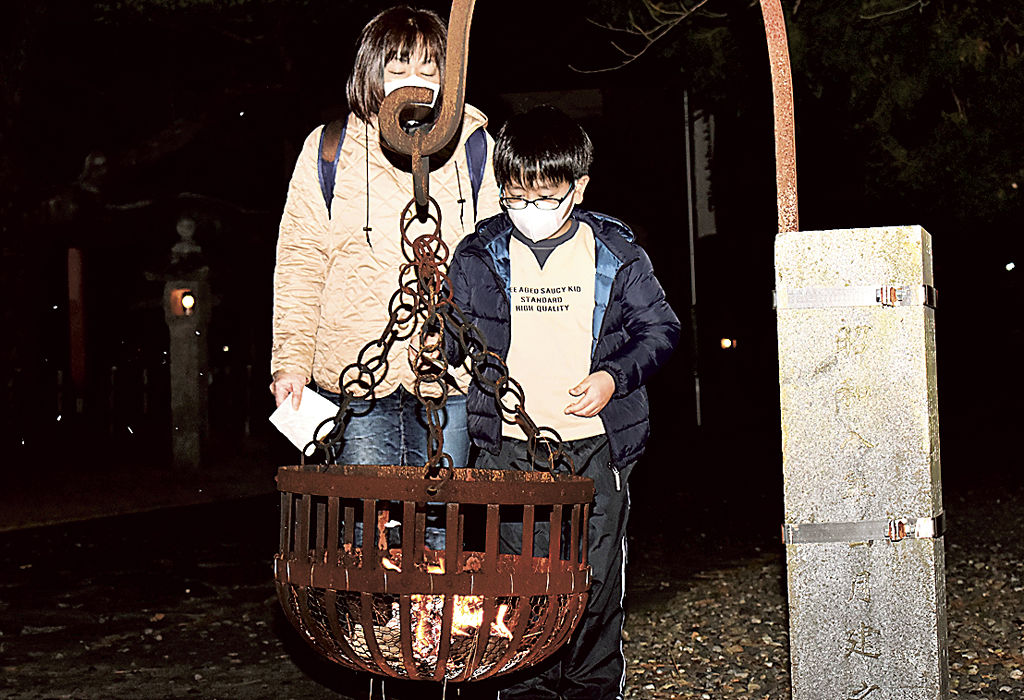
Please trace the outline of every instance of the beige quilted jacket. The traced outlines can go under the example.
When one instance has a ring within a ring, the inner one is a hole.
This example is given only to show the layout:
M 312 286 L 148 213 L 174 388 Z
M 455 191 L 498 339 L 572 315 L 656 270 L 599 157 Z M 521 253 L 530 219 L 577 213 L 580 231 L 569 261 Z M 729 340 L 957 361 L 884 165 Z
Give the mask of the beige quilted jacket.
M 376 123 L 367 123 L 350 114 L 336 176 L 331 218 L 328 214 L 318 180 L 318 151 L 322 126 L 307 137 L 291 180 L 280 227 L 274 282 L 275 291 L 271 372 L 297 373 L 333 392 L 339 392 L 339 374 L 369 341 L 379 338 L 388 320 L 387 303 L 398 286 L 398 268 L 406 261 L 400 246 L 399 214 L 413 197 L 412 175 L 392 166 L 382 152 Z M 459 145 L 445 165 L 429 173 L 430 194 L 441 204 L 442 237 L 453 252 L 456 244 L 476 227 L 464 142 L 471 133 L 487 123 L 484 115 L 467 103 Z M 392 347 L 387 375 L 375 392 L 377 396 L 389 395 L 401 384 L 411 391 L 414 377 L 408 361 L 407 341 Z M 498 192 L 492 169 L 493 140 L 488 136 L 487 164 L 479 193 L 477 221 L 499 213 Z M 414 223 L 409 238 L 433 230 L 433 223 Z M 371 231 L 363 232 L 368 220 Z

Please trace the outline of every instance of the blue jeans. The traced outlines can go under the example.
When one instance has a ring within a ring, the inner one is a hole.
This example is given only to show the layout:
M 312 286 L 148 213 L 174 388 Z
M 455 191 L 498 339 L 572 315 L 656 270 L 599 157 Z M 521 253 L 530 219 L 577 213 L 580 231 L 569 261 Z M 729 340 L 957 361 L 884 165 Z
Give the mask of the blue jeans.
M 354 465 L 394 465 L 417 466 L 425 464 L 427 457 L 427 428 L 422 403 L 411 393 L 402 386 L 387 396 L 372 400 L 355 400 L 350 406 L 350 415 L 340 450 L 335 456 L 335 463 Z M 465 395 L 456 393 L 448 396 L 443 424 L 443 450 L 451 456 L 455 469 L 468 466 L 469 444 Z M 430 503 L 427 512 L 426 544 L 433 549 L 444 549 L 444 513 L 443 504 Z M 336 404 L 340 404 L 340 395 L 322 389 L 313 384 L 313 389 Z
M 413 394 L 401 386 L 392 394 L 373 400 L 356 400 L 351 405 L 351 415 L 344 434 L 344 441 L 334 461 L 340 464 L 363 465 L 397 465 L 416 466 L 425 463 L 427 458 L 427 431 L 423 407 Z M 469 444 L 465 395 L 455 394 L 447 398 L 443 428 L 444 451 L 451 456 L 454 468 L 465 468 L 468 464 Z M 314 386 L 314 390 L 338 405 L 341 396 Z

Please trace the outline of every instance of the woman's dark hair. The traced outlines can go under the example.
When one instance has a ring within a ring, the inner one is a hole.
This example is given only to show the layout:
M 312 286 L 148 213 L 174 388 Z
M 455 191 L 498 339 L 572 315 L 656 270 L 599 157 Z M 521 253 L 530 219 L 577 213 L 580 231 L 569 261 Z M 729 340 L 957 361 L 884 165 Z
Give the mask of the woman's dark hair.
M 384 97 L 384 67 L 393 58 L 406 59 L 415 51 L 423 51 L 426 57 L 437 65 L 442 86 L 444 81 L 447 31 L 444 21 L 435 12 L 402 5 L 384 10 L 367 23 L 360 35 L 352 72 L 347 80 L 346 91 L 350 110 L 363 120 L 368 121 L 377 114 Z
M 593 159 L 593 145 L 588 135 L 578 123 L 553 106 L 543 105 L 513 116 L 502 126 L 497 138 L 493 160 L 496 182 L 502 187 L 513 184 L 529 187 L 575 181 L 588 173 Z

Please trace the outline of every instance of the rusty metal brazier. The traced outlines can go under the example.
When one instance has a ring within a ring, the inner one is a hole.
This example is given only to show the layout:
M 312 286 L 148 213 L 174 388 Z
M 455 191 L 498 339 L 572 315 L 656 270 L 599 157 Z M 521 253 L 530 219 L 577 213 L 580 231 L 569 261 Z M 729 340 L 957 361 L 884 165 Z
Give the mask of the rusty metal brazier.
M 281 542 L 274 564 L 277 589 L 286 614 L 305 639 L 326 657 L 348 667 L 390 677 L 440 681 L 478 680 L 535 664 L 558 649 L 571 634 L 586 604 L 590 571 L 586 561 L 588 515 L 593 489 L 592 480 L 564 474 L 467 469 L 456 470 L 435 495 L 420 468 L 364 466 L 294 467 L 281 467 L 277 479 L 281 497 Z M 425 545 L 426 503 L 445 503 L 444 550 L 434 550 Z M 509 528 L 546 535 L 520 538 L 518 553 L 500 552 L 500 532 Z M 400 543 L 389 545 L 385 531 L 396 511 L 401 513 Z M 533 551 L 546 538 L 547 549 Z

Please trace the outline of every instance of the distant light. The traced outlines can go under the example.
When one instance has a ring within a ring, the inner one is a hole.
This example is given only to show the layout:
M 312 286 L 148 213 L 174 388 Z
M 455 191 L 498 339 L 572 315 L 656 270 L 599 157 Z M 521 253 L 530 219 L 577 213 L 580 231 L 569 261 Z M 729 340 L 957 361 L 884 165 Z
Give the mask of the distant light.
M 181 295 L 181 306 L 186 312 L 190 311 L 194 308 L 196 301 L 195 297 L 191 292 L 187 292 Z
M 229 352 L 230 349 L 228 345 L 224 345 L 222 349 L 222 351 L 226 353 Z
M 52 310 L 58 310 L 58 304 L 57 306 L 56 304 L 52 306 Z
M 1011 271 L 1015 269 L 1015 263 L 1011 261 L 1004 266 L 1007 271 Z
M 737 347 L 738 343 L 737 339 L 725 338 L 720 339 L 720 345 L 722 349 L 734 349 Z
M 129 433 L 133 435 L 134 433 L 134 432 L 131 427 L 132 426 L 126 426 Z
M 1017 182 L 1013 182 L 1012 184 L 1011 182 L 1011 188 L 1014 189 L 1018 189 L 1018 184 Z
M 244 116 L 245 112 L 244 111 L 240 111 L 239 114 L 240 117 Z
M 58 423 L 59 422 L 60 422 L 62 418 L 62 415 L 60 414 L 58 414 L 56 419 Z

